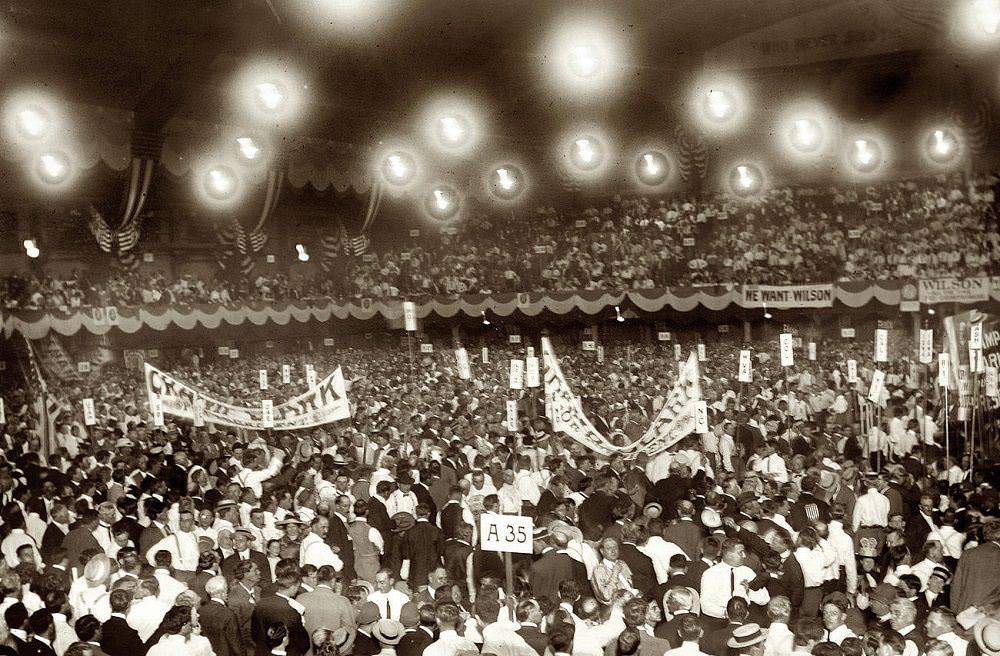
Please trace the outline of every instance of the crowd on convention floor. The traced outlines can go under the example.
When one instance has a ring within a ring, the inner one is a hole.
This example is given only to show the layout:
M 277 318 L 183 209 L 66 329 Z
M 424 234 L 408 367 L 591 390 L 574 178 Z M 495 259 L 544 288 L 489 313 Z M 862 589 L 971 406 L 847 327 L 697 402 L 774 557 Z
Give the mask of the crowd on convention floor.
M 943 408 L 934 386 L 900 359 L 886 368 L 884 422 L 862 433 L 857 410 L 873 371 L 851 347 L 821 341 L 817 357 L 779 375 L 774 345 L 756 345 L 753 384 L 735 383 L 738 342 L 710 343 L 700 372 L 712 428 L 707 435 L 688 435 L 668 451 L 632 459 L 595 454 L 550 428 L 539 391 L 509 389 L 507 360 L 523 351 L 515 344 L 492 348 L 490 364 L 474 360 L 472 381 L 458 378 L 453 351 L 420 354 L 407 366 L 405 349 L 347 349 L 292 357 L 293 379 L 267 393 L 288 398 L 302 389 L 307 360 L 323 373 L 340 364 L 349 383 L 353 419 L 314 429 L 268 435 L 171 419 L 155 427 L 138 372 L 109 368 L 84 380 L 51 385 L 64 404 L 53 452 L 45 456 L 28 392 L 7 393 L 0 470 L 0 593 L 0 652 L 37 656 L 167 656 L 183 649 L 198 655 L 515 655 L 828 656 L 997 656 L 1000 652 L 1000 525 L 994 464 L 979 452 L 973 469 L 959 424 L 953 422 L 948 454 L 942 431 L 956 408 Z M 574 346 L 556 348 L 565 373 L 598 429 L 621 446 L 636 438 L 667 399 L 679 365 L 668 345 L 607 345 L 604 362 Z M 258 370 L 265 367 L 275 382 L 282 357 L 205 358 L 190 348 L 168 369 L 208 395 L 235 405 L 259 403 Z M 511 587 L 498 553 L 482 549 L 480 518 L 491 513 L 530 515 L 534 519 L 533 555 L 514 555 Z M 514 394 L 520 403 L 518 431 L 505 426 L 505 401 Z M 79 405 L 82 398 L 95 398 L 97 423 L 87 427 Z M 848 384 L 844 362 L 858 356 L 861 384 Z
M 979 176 L 890 183 L 866 188 L 775 189 L 752 203 L 736 203 L 721 196 L 656 198 L 617 196 L 603 204 L 576 211 L 549 208 L 501 217 L 478 211 L 458 228 L 458 234 L 433 236 L 409 247 L 398 245 L 373 252 L 367 258 L 338 256 L 334 273 L 307 275 L 266 264 L 246 278 L 227 274 L 204 280 L 192 275 L 169 276 L 164 273 L 143 273 L 79 271 L 72 275 L 50 275 L 35 271 L 0 280 L 0 300 L 7 309 L 24 309 L 168 303 L 220 303 L 298 299 L 599 289 L 634 289 L 739 283 L 770 284 L 993 275 L 1000 257 L 1000 236 L 994 209 L 993 176 Z

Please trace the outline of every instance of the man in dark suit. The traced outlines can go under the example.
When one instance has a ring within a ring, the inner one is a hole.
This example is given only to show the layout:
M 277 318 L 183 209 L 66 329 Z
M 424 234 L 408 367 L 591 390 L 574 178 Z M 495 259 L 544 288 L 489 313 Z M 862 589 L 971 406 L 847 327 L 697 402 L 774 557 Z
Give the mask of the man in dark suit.
M 616 494 L 618 488 L 617 477 L 606 474 L 599 474 L 595 480 L 595 493 L 589 497 L 580 505 L 578 514 L 579 526 L 586 540 L 597 540 L 614 523 L 613 509 L 618 502 Z
M 56 547 L 50 554 L 49 558 L 50 564 L 46 566 L 37 578 L 41 581 L 46 579 L 51 580 L 58 580 L 60 584 L 60 588 L 64 590 L 69 590 L 72 583 L 72 576 L 69 570 L 69 565 L 66 548 L 60 547 Z
M 57 656 L 51 644 L 55 637 L 55 627 L 52 613 L 44 609 L 33 612 L 29 619 L 28 625 L 33 635 L 32 639 L 28 641 L 25 650 L 33 656 Z
M 248 529 L 240 528 L 233 532 L 233 541 L 234 553 L 224 559 L 220 566 L 221 571 L 227 580 L 231 580 L 236 566 L 240 561 L 248 560 L 257 564 L 264 580 L 271 580 L 270 564 L 265 554 L 252 548 L 255 537 Z
M 657 585 L 657 577 L 651 558 L 639 550 L 637 545 L 645 542 L 648 537 L 645 533 L 645 529 L 631 522 L 627 522 L 622 529 L 623 538 L 620 549 L 620 558 L 628 566 L 632 573 L 632 581 L 635 588 L 642 592 L 646 599 L 653 599 Z
M 261 579 L 261 572 L 257 565 L 252 561 L 247 560 L 238 562 L 233 571 L 233 578 L 229 586 L 227 604 L 234 612 L 236 616 L 239 635 L 244 650 L 242 653 L 249 655 L 254 653 L 255 647 L 251 630 L 251 617 L 257 602 L 261 597 L 261 592 L 259 586 Z
M 799 497 L 791 507 L 788 519 L 789 523 L 795 531 L 800 531 L 818 521 L 826 523 L 830 521 L 829 505 L 814 495 L 817 485 L 816 477 L 807 474 L 800 482 L 801 493 Z
M 553 534 L 548 537 L 548 542 L 540 557 L 530 566 L 530 581 L 532 588 L 532 595 L 536 598 L 544 596 L 553 601 L 559 600 L 558 588 L 560 581 L 574 579 L 573 559 L 563 550 L 568 544 L 563 534 Z
M 53 505 L 50 513 L 51 521 L 49 522 L 43 535 L 41 545 L 39 550 L 44 562 L 48 564 L 52 564 L 52 554 L 55 549 L 63 546 L 63 542 L 66 536 L 69 532 L 69 519 L 68 508 L 62 503 Z
M 456 485 L 449 488 L 448 500 L 441 510 L 439 524 L 446 539 L 457 537 L 457 527 L 462 522 L 463 510 L 461 505 L 462 491 L 461 487 Z
M 170 534 L 170 530 L 166 525 L 168 509 L 164 503 L 154 498 L 150 498 L 145 500 L 145 508 L 146 514 L 151 520 L 150 525 L 142 531 L 138 545 L 140 555 L 145 558 L 150 548 L 157 543 L 163 538 Z
M 312 591 L 299 594 L 296 600 L 304 607 L 303 623 L 310 636 L 316 629 L 325 628 L 331 630 L 343 628 L 353 635 L 356 629 L 353 608 L 347 598 L 335 592 L 337 574 L 333 567 L 325 564 L 316 571 L 316 586 Z
M 255 646 L 255 656 L 270 656 L 271 651 L 267 646 L 267 630 L 270 625 L 276 623 L 284 624 L 288 633 L 287 656 L 301 656 L 309 651 L 311 645 L 310 638 L 304 627 L 302 615 L 289 603 L 298 591 L 302 579 L 297 566 L 277 567 L 275 584 L 277 589 L 276 593 L 264 597 L 258 601 L 252 613 L 250 623 L 252 640 Z
M 235 612 L 226 605 L 228 597 L 228 586 L 226 580 L 223 576 L 217 576 L 208 580 L 205 585 L 205 592 L 209 598 L 199 609 L 201 632 L 210 642 L 216 656 L 246 656 L 240 639 L 238 622 Z
M 109 599 L 111 611 L 111 617 L 102 625 L 100 644 L 101 649 L 110 656 L 142 656 L 147 651 L 136 630 L 131 627 L 126 620 L 126 616 L 132 601 L 132 593 L 124 589 L 119 589 L 111 592 Z
M 429 604 L 422 605 L 416 612 L 417 625 L 411 627 L 406 619 L 410 613 L 408 607 L 412 604 L 406 604 L 399 614 L 404 625 L 408 627 L 396 649 L 397 656 L 422 656 L 424 649 L 434 641 L 434 632 L 436 625 L 434 606 Z
M 137 513 L 137 503 L 133 498 L 126 496 L 121 496 L 116 503 L 117 507 L 122 517 L 113 528 L 121 528 L 127 531 L 134 545 L 139 545 L 141 537 L 144 527 L 138 522 Z
M 983 525 L 984 540 L 979 546 L 963 551 L 952 581 L 951 594 L 951 609 L 957 614 L 973 605 L 977 605 L 987 600 L 992 592 L 1000 587 L 1000 567 L 996 567 L 1000 559 L 1000 521 L 993 521 Z
M 19 601 L 7 607 L 4 613 L 4 619 L 10 631 L 10 637 L 13 642 L 14 647 L 19 655 L 27 654 L 28 636 L 28 624 L 29 614 L 25 606 Z
M 74 629 L 79 640 L 88 644 L 92 652 L 92 656 L 106 656 L 106 653 L 100 648 L 101 632 L 102 623 L 97 618 L 92 615 L 85 615 L 76 620 Z
M 521 627 L 516 631 L 540 656 L 544 655 L 548 644 L 548 636 L 539 629 L 543 616 L 539 604 L 532 598 L 519 603 L 515 609 L 515 616 Z M 549 598 L 554 601 L 559 597 Z
M 428 584 L 428 574 L 441 564 L 444 540 L 441 529 L 430 522 L 430 509 L 426 504 L 418 503 L 415 509 L 416 517 L 416 523 L 404 533 L 402 539 L 402 551 L 404 562 L 409 560 L 409 571 L 407 579 L 410 585 L 414 589 Z
M 343 563 L 342 575 L 345 580 L 350 581 L 357 577 L 354 567 L 354 546 L 348 530 L 347 519 L 351 510 L 351 502 L 349 497 L 341 495 L 337 497 L 329 517 L 329 526 L 326 538 L 327 544 L 333 548 Z
M 67 533 L 63 539 L 62 546 L 66 549 L 69 562 L 71 568 L 79 568 L 78 571 L 81 575 L 83 565 L 79 560 L 85 551 L 94 550 L 104 552 L 93 531 L 99 526 L 99 516 L 97 510 L 87 509 L 81 514 L 78 526 Z
M 791 603 L 792 611 L 792 622 L 796 619 L 804 597 L 805 586 L 803 573 L 797 559 L 791 552 L 792 547 L 790 537 L 779 532 L 772 540 L 773 550 L 779 554 L 776 558 L 776 576 L 770 576 L 766 570 L 751 583 L 752 588 L 766 587 L 772 598 L 779 595 L 787 597 Z M 767 569 L 768 556 L 761 560 Z
M 368 501 L 368 512 L 366 518 L 369 525 L 378 530 L 384 536 L 389 535 L 394 527 L 386 509 L 386 504 L 388 497 L 392 490 L 392 483 L 389 481 L 380 481 L 375 488 L 375 492 Z
M 682 500 L 676 504 L 678 518 L 675 522 L 665 527 L 662 534 L 663 539 L 676 545 L 683 550 L 690 560 L 694 561 L 698 559 L 701 541 L 704 536 L 704 529 L 694 522 L 695 507 L 689 500 Z

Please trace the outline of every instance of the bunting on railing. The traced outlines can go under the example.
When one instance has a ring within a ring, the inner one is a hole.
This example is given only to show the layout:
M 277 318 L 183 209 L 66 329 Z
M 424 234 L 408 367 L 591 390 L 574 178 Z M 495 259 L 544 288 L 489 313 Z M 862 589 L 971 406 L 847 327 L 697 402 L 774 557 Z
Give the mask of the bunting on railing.
M 155 164 L 151 159 L 133 158 L 131 166 L 123 216 L 116 229 L 112 229 L 97 209 L 92 204 L 88 209 L 90 216 L 88 226 L 100 249 L 109 253 L 115 250 L 119 253 L 130 251 L 138 244 L 141 234 L 141 214 L 147 199 Z

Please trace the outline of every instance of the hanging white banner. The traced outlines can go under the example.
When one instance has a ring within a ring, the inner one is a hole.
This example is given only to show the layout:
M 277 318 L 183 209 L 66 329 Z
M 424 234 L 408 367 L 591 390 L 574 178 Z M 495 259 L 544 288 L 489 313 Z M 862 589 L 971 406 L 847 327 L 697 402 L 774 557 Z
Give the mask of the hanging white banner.
M 885 379 L 885 372 L 876 369 L 873 373 L 872 380 L 868 396 L 869 402 L 878 403 L 881 397 Z

